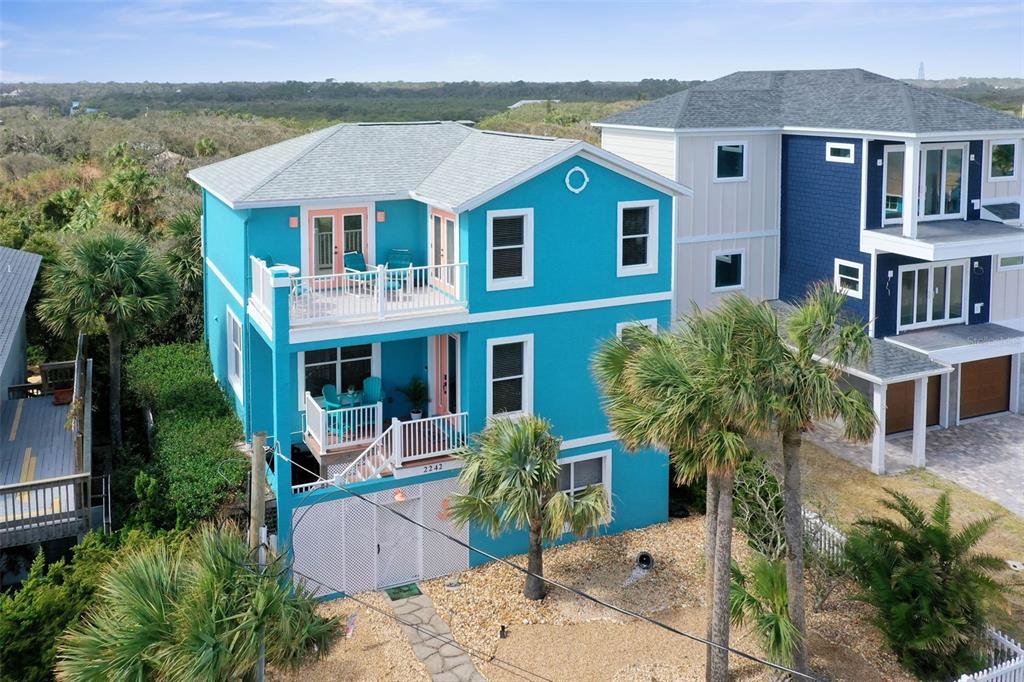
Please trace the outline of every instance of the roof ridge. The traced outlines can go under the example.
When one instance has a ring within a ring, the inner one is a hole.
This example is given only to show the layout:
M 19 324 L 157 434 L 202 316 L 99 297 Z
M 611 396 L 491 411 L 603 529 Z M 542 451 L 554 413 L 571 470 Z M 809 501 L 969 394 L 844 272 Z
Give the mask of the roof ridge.
M 418 191 L 421 186 L 430 178 L 435 171 L 453 155 L 455 151 L 461 147 L 472 135 L 475 132 L 481 132 L 473 127 L 457 124 L 466 130 L 467 134 L 445 154 L 441 156 L 439 160 L 419 179 L 412 191 Z
M 916 133 L 918 130 L 918 123 L 909 91 L 905 83 L 903 86 L 899 88 L 900 96 L 906 110 L 910 125 L 910 131 Z
M 277 170 L 273 172 L 261 182 L 247 192 L 238 200 L 243 200 L 251 196 L 257 192 L 279 176 L 309 153 L 331 138 L 350 124 L 344 123 L 339 123 L 334 126 L 332 131 L 298 151 L 293 157 Z

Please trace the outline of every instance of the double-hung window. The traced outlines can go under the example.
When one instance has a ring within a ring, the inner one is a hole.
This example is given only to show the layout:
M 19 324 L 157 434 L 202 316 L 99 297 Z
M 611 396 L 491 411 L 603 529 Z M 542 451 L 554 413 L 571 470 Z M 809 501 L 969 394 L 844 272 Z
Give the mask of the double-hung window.
M 243 384 L 242 380 L 243 372 L 243 339 L 241 322 L 229 306 L 226 310 L 227 369 L 228 382 L 233 388 L 238 398 L 243 400 Z
M 487 291 L 529 287 L 533 286 L 533 208 L 487 211 Z
M 834 259 L 834 286 L 836 291 L 847 295 L 847 296 L 859 299 L 863 297 L 863 264 L 839 259 Z
M 714 163 L 715 167 L 714 182 L 734 182 L 746 180 L 747 173 L 746 156 L 746 142 L 741 141 L 715 142 L 715 151 Z
M 654 200 L 618 202 L 618 228 L 617 273 L 619 277 L 636 275 L 655 274 L 658 270 L 658 202 Z
M 1017 142 L 1010 140 L 995 140 L 990 143 L 990 152 L 988 165 L 989 181 L 996 182 L 1012 181 L 1017 178 L 1016 169 L 1016 160 Z
M 488 339 L 487 346 L 487 414 L 512 416 L 531 413 L 532 409 L 533 376 L 533 335 Z
M 600 452 L 559 459 L 559 490 L 568 493 L 572 499 L 592 485 L 602 485 L 611 502 L 611 451 L 606 450 Z
M 304 355 L 304 391 L 309 393 L 314 397 L 322 397 L 324 385 L 334 385 L 340 393 L 350 389 L 361 390 L 365 380 L 373 374 L 374 355 L 372 343 L 353 346 L 306 351 Z

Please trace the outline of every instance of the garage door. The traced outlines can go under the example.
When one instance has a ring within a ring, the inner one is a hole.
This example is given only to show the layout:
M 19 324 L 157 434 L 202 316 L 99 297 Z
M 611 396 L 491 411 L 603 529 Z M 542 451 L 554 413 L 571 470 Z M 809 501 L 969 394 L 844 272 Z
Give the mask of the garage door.
M 914 386 L 915 382 L 912 380 L 888 385 L 886 391 L 886 434 L 897 433 L 913 429 Z M 939 424 L 940 391 L 941 381 L 939 376 L 931 376 L 928 381 L 926 422 L 928 426 Z
M 1007 411 L 1009 407 L 1009 395 L 1011 359 L 1009 355 L 961 364 L 960 387 L 960 418 L 964 419 L 989 414 Z

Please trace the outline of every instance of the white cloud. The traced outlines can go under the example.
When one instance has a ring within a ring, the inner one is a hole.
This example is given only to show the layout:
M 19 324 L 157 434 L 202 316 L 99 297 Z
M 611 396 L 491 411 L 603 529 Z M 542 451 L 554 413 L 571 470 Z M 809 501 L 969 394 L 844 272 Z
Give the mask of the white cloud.
M 278 48 L 274 44 L 262 41 L 246 39 L 231 39 L 228 44 L 236 47 L 256 49 L 266 50 Z
M 50 77 L 41 75 L 18 72 L 0 69 L 0 83 L 38 82 L 42 82 L 52 80 Z

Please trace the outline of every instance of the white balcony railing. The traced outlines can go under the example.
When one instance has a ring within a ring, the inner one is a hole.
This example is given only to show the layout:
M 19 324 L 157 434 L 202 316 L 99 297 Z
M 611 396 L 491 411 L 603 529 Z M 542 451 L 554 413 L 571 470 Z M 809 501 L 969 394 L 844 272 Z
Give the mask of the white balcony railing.
M 371 443 L 381 432 L 383 421 L 381 402 L 347 408 L 329 409 L 321 405 L 310 393 L 305 393 L 305 404 L 306 434 L 316 442 L 323 453 Z
M 251 255 L 252 281 L 252 288 L 251 299 L 253 303 L 268 320 L 272 319 L 274 290 L 273 285 L 273 274 L 265 262 Z

